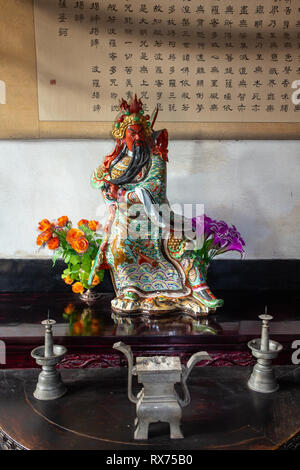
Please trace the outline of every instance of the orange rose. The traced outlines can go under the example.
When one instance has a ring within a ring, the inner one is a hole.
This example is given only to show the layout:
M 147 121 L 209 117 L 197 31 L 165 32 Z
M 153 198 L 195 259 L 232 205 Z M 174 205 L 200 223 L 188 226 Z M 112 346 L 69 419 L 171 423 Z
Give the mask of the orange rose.
M 66 237 L 66 241 L 71 245 L 72 245 L 72 242 L 80 237 L 84 236 L 84 232 L 78 229 L 74 228 L 71 228 L 67 233 Z
M 75 283 L 74 283 L 72 287 L 72 291 L 75 293 L 82 293 L 84 292 L 84 288 L 81 282 L 77 282 Z
M 54 250 L 58 248 L 59 246 L 59 238 L 57 237 L 52 237 L 48 242 L 48 247 L 50 250 Z
M 57 221 L 57 225 L 60 227 L 64 227 L 68 222 L 68 220 L 69 220 L 67 216 L 61 216 L 63 217 L 59 217 Z
M 73 279 L 68 275 L 64 278 L 64 282 L 69 285 L 71 285 L 73 283 Z
M 95 231 L 101 227 L 101 225 L 98 221 L 94 220 L 90 220 L 88 224 L 90 229 L 94 231 Z
M 78 223 L 78 227 L 80 227 L 82 225 L 88 225 L 89 223 L 90 222 L 86 219 L 81 219 Z
M 97 274 L 96 273 L 92 282 L 92 285 L 95 286 L 99 284 L 100 282 L 100 280 Z
M 46 230 L 39 235 L 38 238 L 44 243 L 49 241 L 52 236 L 52 231 L 49 229 Z
M 83 328 L 83 324 L 79 321 L 78 321 L 73 324 L 73 332 L 76 334 L 80 334 L 82 332 Z
M 42 246 L 44 242 L 43 241 L 41 238 L 41 236 L 39 235 L 36 240 L 36 243 L 38 246 Z
M 44 231 L 48 229 L 50 229 L 51 225 L 50 221 L 47 219 L 43 219 L 43 220 L 39 222 L 39 227 L 37 228 L 41 231 Z
M 74 240 L 73 240 L 71 244 L 72 248 L 77 252 L 81 254 L 86 252 L 89 246 L 89 244 L 86 238 L 82 237 L 79 238 Z
M 72 314 L 74 312 L 75 308 L 74 304 L 70 303 L 65 307 L 64 312 L 67 314 Z

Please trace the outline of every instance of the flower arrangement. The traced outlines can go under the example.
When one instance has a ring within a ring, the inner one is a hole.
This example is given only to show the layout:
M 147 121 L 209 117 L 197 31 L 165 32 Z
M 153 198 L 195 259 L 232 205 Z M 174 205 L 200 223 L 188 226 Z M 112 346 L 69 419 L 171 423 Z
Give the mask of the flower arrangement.
M 101 224 L 95 220 L 90 220 L 82 219 L 77 223 L 78 228 L 73 228 L 72 223 L 67 216 L 63 216 L 51 223 L 47 218 L 40 221 L 38 226 L 39 234 L 36 239 L 36 243 L 39 247 L 43 247 L 47 246 L 49 249 L 54 251 L 53 258 L 53 267 L 58 258 L 62 258 L 68 266 L 63 272 L 62 278 L 66 284 L 71 285 L 73 292 L 83 294 L 84 290 L 96 286 L 103 280 L 104 274 L 104 270 L 98 271 L 93 280 L 92 287 L 88 283 L 90 272 L 97 253 L 102 241 L 101 235 L 97 231 L 101 228 Z
M 192 223 L 197 235 L 204 236 L 203 246 L 199 249 L 194 250 L 193 257 L 198 260 L 203 265 L 207 267 L 212 259 L 218 255 L 230 251 L 236 251 L 240 253 L 243 258 L 245 254 L 244 249 L 245 243 L 239 232 L 237 230 L 235 226 L 229 227 L 225 221 L 217 221 L 205 215 L 198 217 L 192 219 Z

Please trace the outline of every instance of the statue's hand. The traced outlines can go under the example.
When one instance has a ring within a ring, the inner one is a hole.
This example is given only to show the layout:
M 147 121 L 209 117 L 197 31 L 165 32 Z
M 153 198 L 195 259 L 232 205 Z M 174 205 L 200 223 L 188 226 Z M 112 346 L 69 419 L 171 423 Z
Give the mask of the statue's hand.
M 109 189 L 108 194 L 111 199 L 113 199 L 117 200 L 118 198 L 118 192 L 119 186 L 112 184 L 111 183 Z
M 192 240 L 185 238 L 183 239 L 186 241 L 185 246 L 185 251 L 187 251 L 194 250 L 195 246 L 195 242 Z

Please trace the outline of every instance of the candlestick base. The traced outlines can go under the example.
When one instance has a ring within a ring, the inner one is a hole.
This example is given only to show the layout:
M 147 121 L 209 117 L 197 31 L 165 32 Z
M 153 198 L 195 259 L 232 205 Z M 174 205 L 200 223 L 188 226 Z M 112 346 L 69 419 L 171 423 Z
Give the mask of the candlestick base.
M 53 348 L 53 356 L 45 357 L 45 347 L 41 346 L 34 349 L 31 354 L 38 364 L 42 366 L 42 370 L 38 378 L 38 382 L 35 390 L 33 394 L 36 399 L 41 400 L 53 400 L 61 397 L 65 394 L 67 389 L 65 385 L 62 381 L 60 373 L 56 369 L 57 364 L 62 358 L 66 354 L 67 350 L 64 346 L 54 345 Z
M 279 386 L 275 378 L 274 371 L 271 365 L 271 360 L 269 365 L 263 365 L 258 362 L 254 367 L 251 375 L 248 381 L 248 387 L 253 390 L 262 393 L 272 393 L 278 390 Z
M 257 358 L 257 362 L 253 369 L 252 373 L 247 383 L 249 388 L 255 391 L 262 393 L 272 393 L 278 390 L 279 386 L 276 380 L 272 366 L 272 359 L 276 358 L 278 354 L 282 349 L 282 345 L 275 341 L 269 339 L 268 347 L 269 349 L 265 350 L 261 350 L 261 339 L 257 338 L 252 340 L 248 342 L 248 347 L 252 350 L 252 355 Z

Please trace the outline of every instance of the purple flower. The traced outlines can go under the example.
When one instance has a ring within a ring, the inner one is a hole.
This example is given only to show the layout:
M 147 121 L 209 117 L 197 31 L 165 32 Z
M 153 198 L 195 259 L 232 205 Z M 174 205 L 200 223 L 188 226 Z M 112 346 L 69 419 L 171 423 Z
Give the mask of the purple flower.
M 214 220 L 204 214 L 204 215 L 199 216 L 192 219 L 192 226 L 198 236 L 202 236 L 204 234 L 205 238 L 207 239 L 213 232 L 211 228 L 213 224 L 213 223 L 217 223 Z
M 205 215 L 192 219 L 193 226 L 196 230 L 197 235 L 204 235 L 205 240 L 212 240 L 207 246 L 207 250 L 211 253 L 207 253 L 208 257 L 213 257 L 221 253 L 229 251 L 238 251 L 243 255 L 245 243 L 239 232 L 237 230 L 235 226 L 229 227 L 225 221 L 217 221 Z
M 200 215 L 202 216 L 199 216 L 192 218 L 192 229 L 197 233 L 195 234 L 199 237 L 202 237 L 204 233 L 205 229 L 204 215 Z
M 223 221 L 213 221 L 215 222 L 211 225 L 211 229 L 213 234 L 213 240 L 215 245 L 220 245 L 222 248 L 226 243 L 229 229 L 227 224 Z
M 204 216 L 204 234 L 207 239 L 212 233 L 211 227 L 213 223 L 217 222 L 215 221 L 209 217 L 205 215 Z
M 245 243 L 239 232 L 237 230 L 235 226 L 233 226 L 229 228 L 226 234 L 221 239 L 220 248 L 221 248 L 220 252 L 225 253 L 223 252 L 232 251 L 237 251 L 241 253 L 241 254 L 244 253 L 244 249 Z

